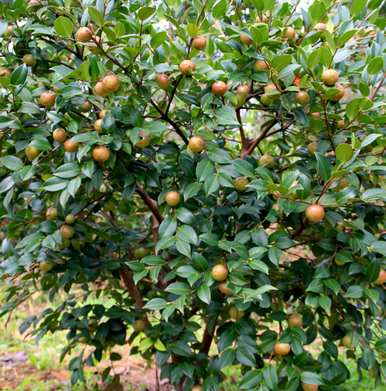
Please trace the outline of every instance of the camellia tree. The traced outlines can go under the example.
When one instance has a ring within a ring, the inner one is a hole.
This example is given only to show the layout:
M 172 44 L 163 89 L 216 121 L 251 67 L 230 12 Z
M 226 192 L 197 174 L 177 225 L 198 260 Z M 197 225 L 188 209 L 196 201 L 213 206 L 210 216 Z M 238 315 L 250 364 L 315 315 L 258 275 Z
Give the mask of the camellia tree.
M 42 292 L 55 303 L 21 324 L 22 333 L 31 327 L 38 336 L 66 330 L 68 345 L 62 355 L 71 354 L 72 382 L 83 381 L 83 365 L 95 365 L 104 357 L 120 360 L 114 346 L 127 344 L 128 351 L 154 361 L 177 390 L 219 390 L 231 366 L 237 369 L 238 387 L 243 390 L 341 390 L 350 373 L 341 354 L 355 361 L 359 372 L 368 371 L 380 383 L 384 375 L 386 340 L 382 332 L 384 310 L 385 256 L 385 117 L 382 94 L 385 77 L 385 24 L 381 0 L 317 1 L 307 4 L 268 0 L 164 0 L 83 0 L 9 0 L 1 2 L 0 143 L 1 254 L 0 273 L 8 292 L 0 314 L 12 312 L 35 292 Z M 106 383 L 113 378 L 107 369 L 102 375 Z

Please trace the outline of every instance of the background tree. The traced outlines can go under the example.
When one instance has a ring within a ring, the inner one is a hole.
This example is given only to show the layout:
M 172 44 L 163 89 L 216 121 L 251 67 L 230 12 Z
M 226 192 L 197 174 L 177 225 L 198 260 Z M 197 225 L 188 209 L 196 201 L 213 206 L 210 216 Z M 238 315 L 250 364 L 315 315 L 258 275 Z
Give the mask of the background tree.
M 1 176 L 1 277 L 10 287 L 1 314 L 11 312 L 38 290 L 62 301 L 21 324 L 22 332 L 32 327 L 38 336 L 66 329 L 69 344 L 63 355 L 82 345 L 82 353 L 70 361 L 73 383 L 83 379 L 83 364 L 96 364 L 107 351 L 113 361 L 120 356 L 112 350 L 115 345 L 131 344 L 131 353 L 154 358 L 162 373 L 180 390 L 218 390 L 224 377 L 224 369 L 235 364 L 241 369 L 240 389 L 279 390 L 338 390 L 350 373 L 338 355 L 338 344 L 344 344 L 347 357 L 356 360 L 359 371 L 369 371 L 380 382 L 384 369 L 385 339 L 381 329 L 384 310 L 385 255 L 384 112 L 382 89 L 385 77 L 382 1 L 378 0 L 331 1 L 319 0 L 304 8 L 300 2 L 201 0 L 129 1 L 9 0 L 0 4 L 1 62 L 0 82 Z M 318 344 L 319 353 L 310 353 L 306 346 L 312 343 Z

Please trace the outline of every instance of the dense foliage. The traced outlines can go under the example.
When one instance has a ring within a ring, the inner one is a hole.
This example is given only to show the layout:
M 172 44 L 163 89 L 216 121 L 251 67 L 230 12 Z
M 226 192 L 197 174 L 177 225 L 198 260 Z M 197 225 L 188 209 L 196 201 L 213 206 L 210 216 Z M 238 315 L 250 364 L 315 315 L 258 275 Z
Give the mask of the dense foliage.
M 20 325 L 23 332 L 32 327 L 39 336 L 61 330 L 67 331 L 68 344 L 74 383 L 83 379 L 83 365 L 94 365 L 108 353 L 113 361 L 120 358 L 113 346 L 128 344 L 132 353 L 155 359 L 163 375 L 180 390 L 219 390 L 230 365 L 240 369 L 239 389 L 296 391 L 341 390 L 350 373 L 339 356 L 339 344 L 348 358 L 356 360 L 359 371 L 369 371 L 378 382 L 384 377 L 386 341 L 383 332 L 385 265 L 385 116 L 383 102 L 385 27 L 381 0 L 315 1 L 310 5 L 269 0 L 120 1 L 116 0 L 7 0 L 0 3 L 0 135 L 0 197 L 1 235 L 0 276 L 8 286 L 8 295 L 0 314 L 10 313 L 37 291 L 44 292 L 56 303 Z M 112 379 L 106 370 L 104 380 Z

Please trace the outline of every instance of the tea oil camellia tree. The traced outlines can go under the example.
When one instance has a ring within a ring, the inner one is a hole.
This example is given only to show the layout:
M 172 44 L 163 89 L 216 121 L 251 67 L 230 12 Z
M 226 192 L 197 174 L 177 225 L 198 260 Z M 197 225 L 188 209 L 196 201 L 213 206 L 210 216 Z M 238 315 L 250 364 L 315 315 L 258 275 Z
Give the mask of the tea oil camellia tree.
M 83 365 L 95 365 L 104 357 L 119 361 L 116 345 L 125 345 L 130 352 L 153 360 L 177 390 L 221 390 L 231 367 L 237 370 L 240 390 L 343 390 L 350 373 L 342 357 L 353 361 L 360 372 L 369 372 L 378 383 L 384 381 L 386 340 L 383 333 L 385 266 L 385 126 L 384 97 L 385 65 L 384 11 L 381 0 L 292 2 L 265 0 L 169 0 L 161 1 L 139 0 L 8 0 L 0 3 L 0 150 L 0 194 L 1 238 L 0 275 L 8 290 L 0 314 L 9 314 L 38 290 L 55 302 L 20 324 L 22 333 L 31 328 L 38 337 L 61 330 L 67 332 L 68 345 L 62 355 L 71 354 L 72 382 L 84 381 Z M 114 377 L 106 369 L 102 377 L 107 383 Z

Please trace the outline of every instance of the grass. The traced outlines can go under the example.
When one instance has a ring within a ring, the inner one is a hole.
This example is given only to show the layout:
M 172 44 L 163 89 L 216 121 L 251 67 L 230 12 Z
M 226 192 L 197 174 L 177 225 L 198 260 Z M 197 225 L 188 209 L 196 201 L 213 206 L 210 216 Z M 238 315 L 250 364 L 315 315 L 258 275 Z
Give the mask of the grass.
M 70 386 L 69 375 L 67 371 L 67 362 L 60 362 L 59 358 L 61 351 L 66 345 L 65 333 L 57 333 L 53 335 L 47 335 L 37 344 L 33 337 L 25 337 L 19 334 L 18 327 L 21 322 L 44 305 L 43 299 L 35 298 L 33 302 L 16 311 L 10 319 L 0 318 L 0 357 L 5 354 L 10 354 L 18 352 L 24 352 L 27 360 L 12 368 L 0 368 L 0 390 L 5 391 L 48 391 L 52 390 L 59 391 L 95 391 L 99 389 L 95 386 L 97 378 L 91 370 L 86 371 L 87 385 Z M 375 386 L 374 381 L 364 373 L 364 377 L 360 382 L 352 360 L 349 364 L 352 374 L 351 379 L 339 390 L 356 391 L 386 391 L 386 386 Z M 240 391 L 238 387 L 229 382 L 223 387 L 224 391 Z M 232 369 L 231 378 L 237 378 L 238 374 Z M 134 391 L 132 387 L 128 385 L 124 391 Z M 135 390 L 141 391 L 147 388 L 141 387 Z M 0 303 L 1 301 L 1 288 L 0 290 Z

